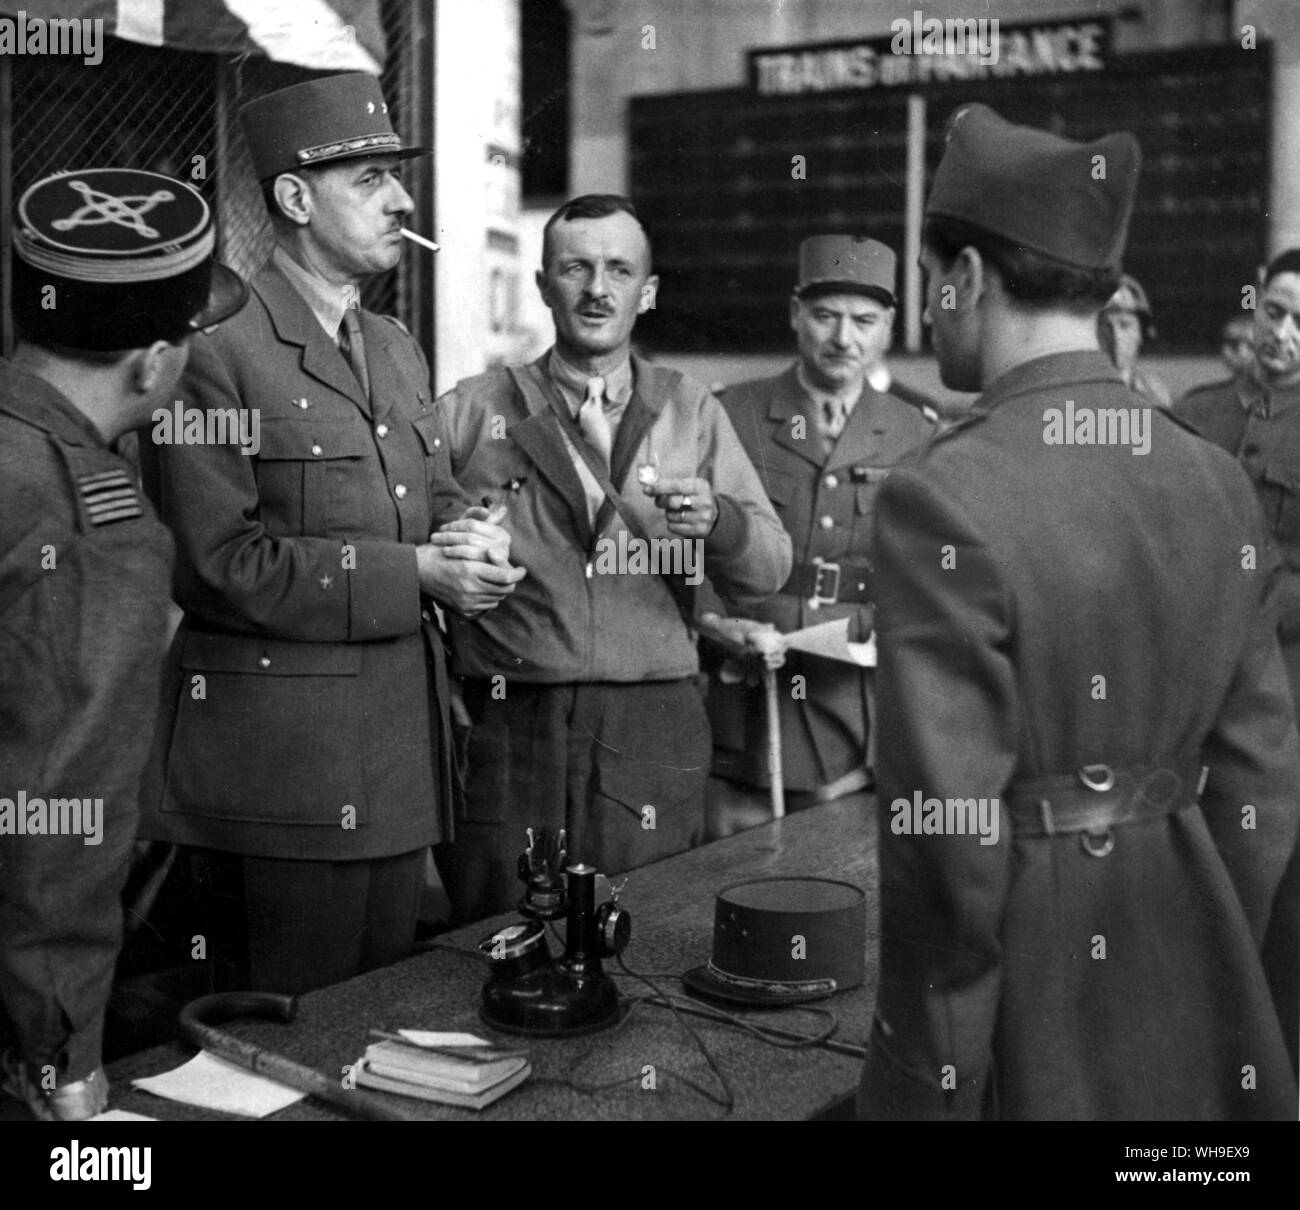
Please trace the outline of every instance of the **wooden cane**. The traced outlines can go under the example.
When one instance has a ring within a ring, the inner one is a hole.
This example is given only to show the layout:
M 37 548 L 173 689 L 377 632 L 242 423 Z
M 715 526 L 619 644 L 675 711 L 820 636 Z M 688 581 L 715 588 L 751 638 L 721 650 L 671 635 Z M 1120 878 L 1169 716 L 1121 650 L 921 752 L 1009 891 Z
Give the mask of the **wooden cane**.
M 180 1013 L 179 1024 L 182 1034 L 197 1047 L 286 1086 L 300 1090 L 352 1115 L 372 1120 L 393 1121 L 413 1121 L 410 1115 L 363 1091 L 351 1088 L 306 1066 L 215 1029 L 209 1022 L 245 1015 L 290 1022 L 296 1017 L 297 1001 L 295 997 L 263 992 L 233 992 L 208 995 L 190 1001 Z

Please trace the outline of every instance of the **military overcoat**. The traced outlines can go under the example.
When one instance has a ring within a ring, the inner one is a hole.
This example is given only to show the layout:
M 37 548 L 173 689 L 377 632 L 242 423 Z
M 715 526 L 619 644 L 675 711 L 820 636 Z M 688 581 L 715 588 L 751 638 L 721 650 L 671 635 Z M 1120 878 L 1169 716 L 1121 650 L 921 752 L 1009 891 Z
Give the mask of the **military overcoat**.
M 1259 956 L 1284 868 L 1296 846 L 1300 761 L 1294 712 L 1266 598 L 1271 588 L 1264 531 L 1247 479 L 1228 457 L 1125 388 L 1099 352 L 1045 356 L 1014 368 L 988 387 L 969 419 L 935 440 L 919 463 L 892 474 L 877 500 L 879 767 L 882 959 L 878 1011 L 859 1102 L 867 1117 L 1063 1119 L 1294 1119 L 1297 1088 Z M 1150 443 L 1056 444 L 1047 439 L 1068 403 L 1079 437 L 1085 410 L 1112 409 L 1141 409 Z M 1064 805 L 1106 785 L 1105 765 L 1119 786 L 1141 785 L 1134 818 L 1078 831 L 1058 830 Z M 975 800 L 998 831 L 960 831 L 966 808 L 942 817 L 947 831 L 915 826 L 919 800 Z

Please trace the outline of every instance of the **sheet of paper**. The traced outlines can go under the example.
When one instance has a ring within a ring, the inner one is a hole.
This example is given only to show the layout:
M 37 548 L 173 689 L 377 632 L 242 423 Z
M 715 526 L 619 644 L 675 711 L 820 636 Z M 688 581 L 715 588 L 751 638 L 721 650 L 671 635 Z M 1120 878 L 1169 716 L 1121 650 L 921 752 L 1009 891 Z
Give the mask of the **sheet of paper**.
M 281 1110 L 305 1097 L 306 1093 L 288 1087 L 203 1051 L 194 1058 L 180 1067 L 161 1075 L 133 1080 L 135 1086 L 160 1097 L 203 1108 L 260 1119 Z
M 157 1121 L 157 1119 L 129 1111 L 118 1109 L 109 1109 L 89 1119 L 91 1121 L 110 1121 L 114 1122 L 127 1121 Z
M 826 658 L 835 659 L 865 667 L 875 667 L 877 654 L 874 631 L 866 643 L 850 643 L 847 639 L 849 618 L 842 618 L 835 621 L 824 623 L 786 634 L 784 638 L 786 647 Z
M 399 1029 L 395 1031 L 404 1039 L 414 1045 L 419 1046 L 444 1048 L 451 1047 L 492 1046 L 490 1041 L 465 1032 Z

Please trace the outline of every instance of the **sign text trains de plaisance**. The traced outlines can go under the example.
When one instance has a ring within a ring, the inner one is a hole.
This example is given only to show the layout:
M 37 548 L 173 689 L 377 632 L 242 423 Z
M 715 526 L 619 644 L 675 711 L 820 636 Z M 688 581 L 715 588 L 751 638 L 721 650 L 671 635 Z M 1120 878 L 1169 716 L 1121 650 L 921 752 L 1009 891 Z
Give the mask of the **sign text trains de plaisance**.
M 827 45 L 751 53 L 751 82 L 758 95 L 787 95 L 855 89 L 859 90 L 999 78 L 1091 72 L 1103 70 L 1108 30 L 1105 22 L 1059 23 L 1000 29 L 998 20 L 939 21 L 916 12 L 910 20 L 901 18 L 893 23 L 893 37 Z

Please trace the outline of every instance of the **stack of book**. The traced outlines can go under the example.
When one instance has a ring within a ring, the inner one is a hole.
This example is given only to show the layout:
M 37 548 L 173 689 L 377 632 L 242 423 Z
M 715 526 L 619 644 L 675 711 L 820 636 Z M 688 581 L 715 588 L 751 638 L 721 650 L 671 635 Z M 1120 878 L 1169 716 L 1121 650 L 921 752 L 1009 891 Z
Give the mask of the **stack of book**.
M 404 1031 L 399 1035 L 381 1035 L 383 1040 L 370 1044 L 355 1068 L 357 1083 L 377 1090 L 474 1109 L 483 1108 L 525 1081 L 532 1071 L 527 1052 L 499 1047 L 478 1039 L 459 1044 L 431 1043 L 412 1040 L 427 1036 L 415 1031 Z

